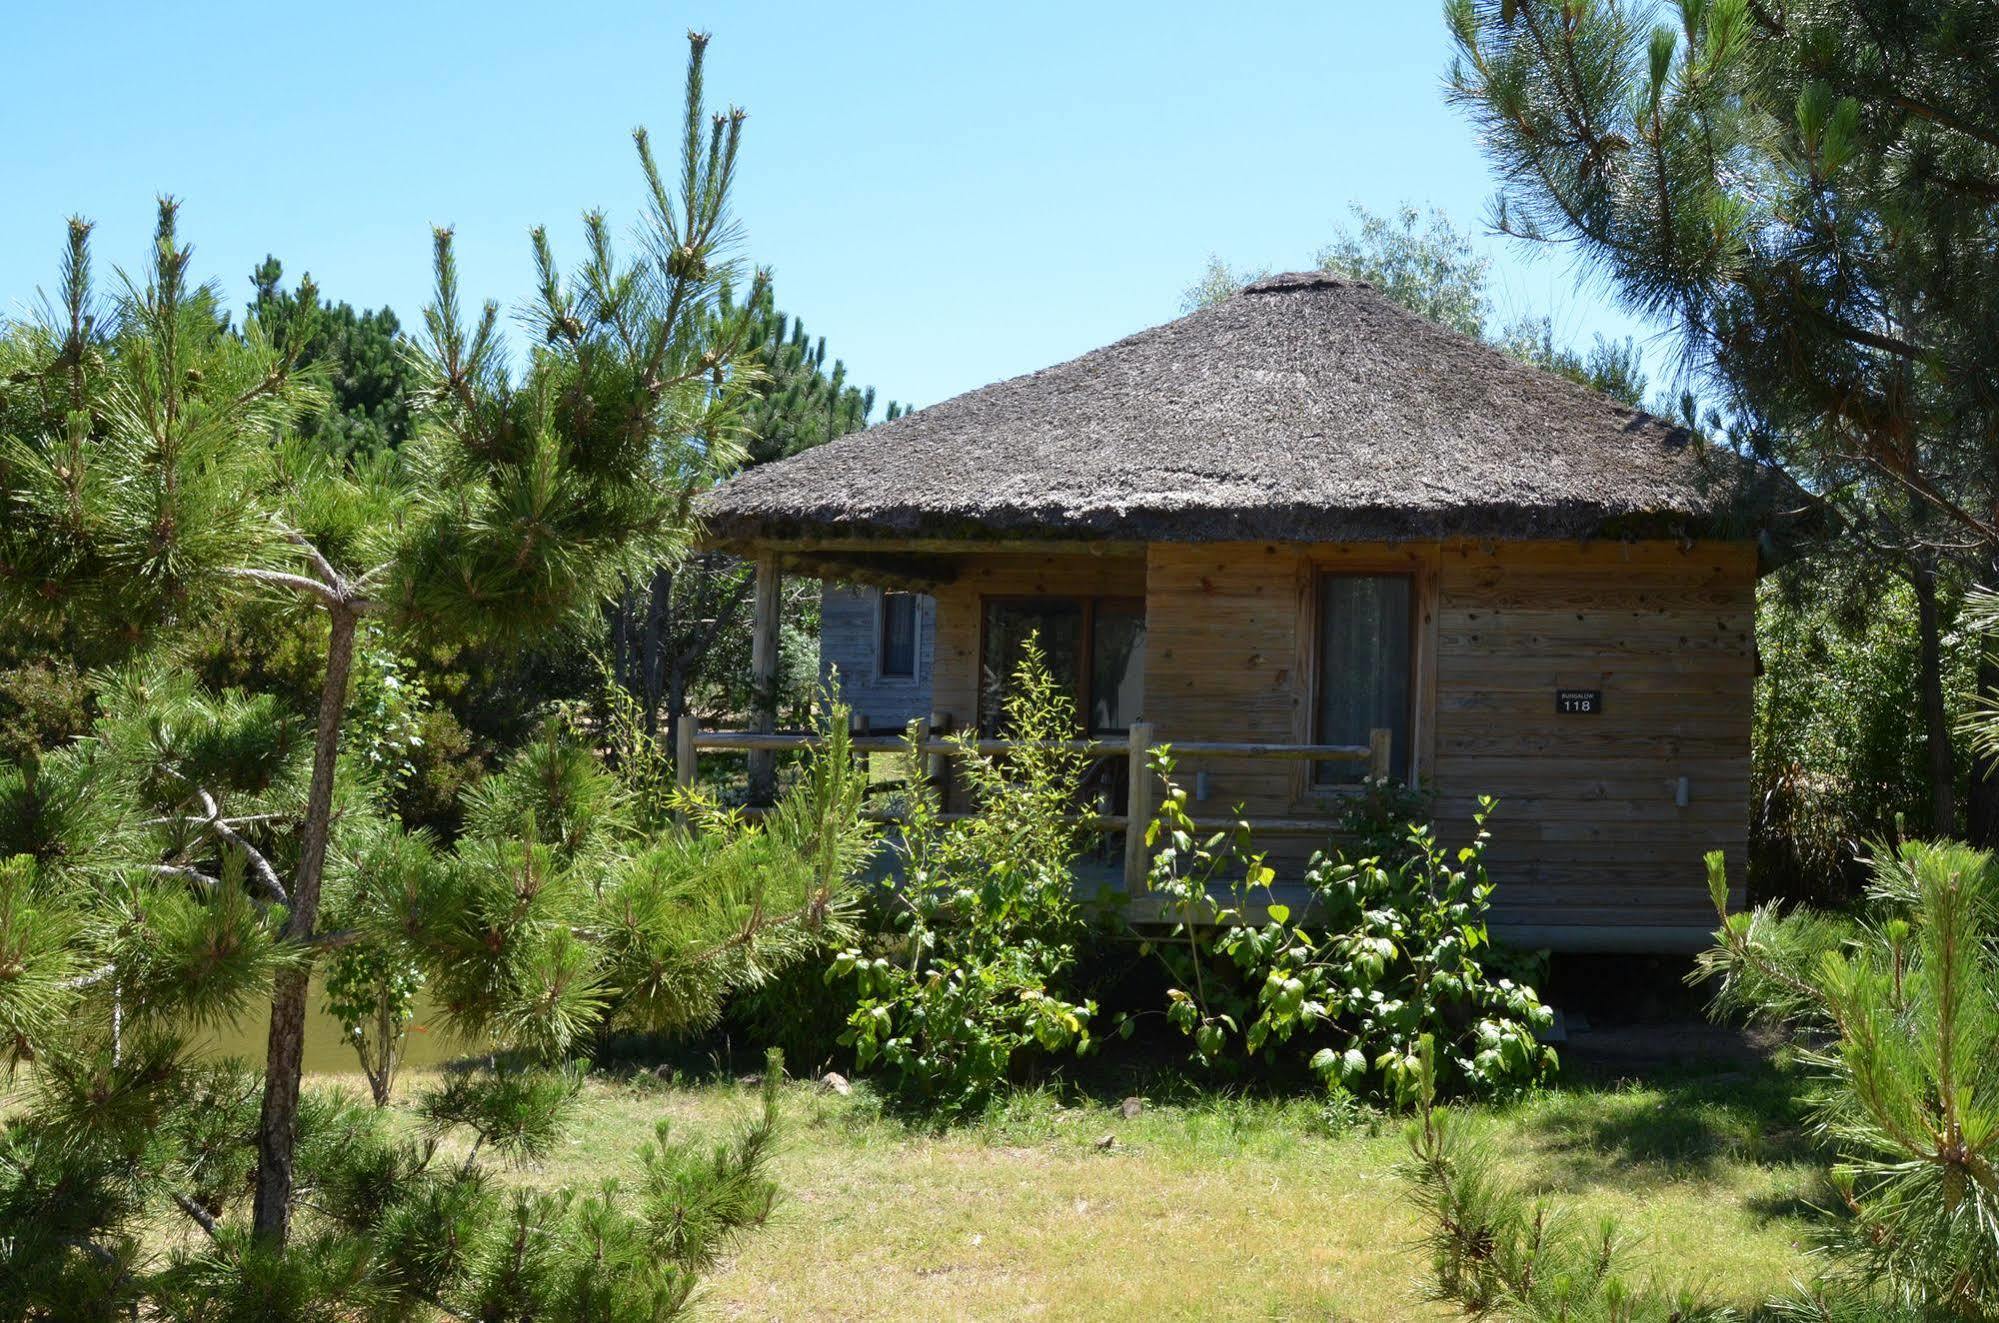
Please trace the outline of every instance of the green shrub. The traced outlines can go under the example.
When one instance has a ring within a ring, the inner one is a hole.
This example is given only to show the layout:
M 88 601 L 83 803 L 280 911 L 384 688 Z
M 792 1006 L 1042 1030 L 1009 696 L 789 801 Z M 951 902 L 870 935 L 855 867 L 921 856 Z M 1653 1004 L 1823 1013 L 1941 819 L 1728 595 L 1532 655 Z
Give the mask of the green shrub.
M 1151 945 L 1177 980 L 1169 992 L 1168 1020 L 1192 1037 L 1198 1060 L 1210 1065 L 1234 1056 L 1276 1061 L 1280 1046 L 1310 1051 L 1310 1067 L 1334 1089 L 1405 1096 L 1417 1067 L 1416 1044 L 1426 1036 L 1439 1043 L 1448 1086 L 1487 1096 L 1533 1083 L 1557 1065 L 1555 1053 L 1535 1038 L 1553 1019 L 1532 988 L 1488 971 L 1493 952 L 1486 922 L 1492 889 L 1483 865 L 1491 800 L 1482 800 L 1470 844 L 1452 853 L 1420 819 L 1386 826 L 1379 814 L 1408 811 L 1408 794 L 1375 784 L 1349 817 L 1354 845 L 1315 857 L 1304 876 L 1310 902 L 1296 915 L 1268 893 L 1271 876 L 1245 825 L 1203 837 L 1189 814 L 1186 791 L 1173 782 L 1170 749 L 1154 758 L 1165 791 L 1148 836 L 1155 849 L 1148 881 L 1173 925 L 1166 940 Z
M 406 1035 L 425 981 L 420 963 L 403 942 L 354 942 L 337 948 L 322 959 L 324 1009 L 341 1025 L 343 1038 L 355 1051 L 376 1107 L 388 1105 L 402 1060 Z M 337 861 L 347 882 L 328 909 L 328 930 L 336 932 L 366 924 L 384 925 L 397 896 L 420 891 L 434 855 L 425 833 L 407 833 L 386 821 L 364 820 L 353 834 L 358 840 L 344 843 Z
M 853 1054 L 844 1039 L 860 995 L 857 980 L 825 980 L 827 961 L 806 959 L 780 969 L 761 985 L 742 989 L 731 997 L 724 1009 L 722 1027 L 732 1042 L 779 1049 L 797 1070 L 816 1075 L 829 1068 L 845 1069 Z
M 933 791 L 922 783 L 920 753 L 912 728 L 910 786 L 900 850 L 901 877 L 883 896 L 890 922 L 871 942 L 840 951 L 827 980 L 854 979 L 860 993 L 841 1041 L 853 1048 L 858 1068 L 880 1067 L 895 1097 L 948 1113 L 984 1106 L 1023 1052 L 1049 1055 L 1090 1051 L 1096 1005 L 1072 994 L 1089 919 L 1076 900 L 1072 868 L 1083 841 L 1073 820 L 1085 761 L 1061 745 L 1074 737 L 1074 704 L 1049 673 L 1037 643 L 1030 637 L 1005 704 L 1006 733 L 1023 746 L 1002 758 L 979 755 L 969 738 L 955 763 L 978 812 L 963 820 L 945 821 Z

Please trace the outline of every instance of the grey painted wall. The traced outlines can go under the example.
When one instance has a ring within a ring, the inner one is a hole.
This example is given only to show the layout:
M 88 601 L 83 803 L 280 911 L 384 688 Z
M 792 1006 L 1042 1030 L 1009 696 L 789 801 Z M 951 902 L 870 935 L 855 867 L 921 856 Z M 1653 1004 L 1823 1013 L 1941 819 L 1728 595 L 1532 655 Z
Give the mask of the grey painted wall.
M 913 719 L 930 715 L 935 629 L 935 602 L 923 594 L 916 598 L 916 664 L 914 677 L 882 677 L 879 664 L 880 612 L 881 589 L 850 587 L 827 582 L 821 592 L 820 676 L 826 681 L 836 670 L 842 697 L 858 721 L 865 717 L 868 729 L 877 733 L 897 733 Z

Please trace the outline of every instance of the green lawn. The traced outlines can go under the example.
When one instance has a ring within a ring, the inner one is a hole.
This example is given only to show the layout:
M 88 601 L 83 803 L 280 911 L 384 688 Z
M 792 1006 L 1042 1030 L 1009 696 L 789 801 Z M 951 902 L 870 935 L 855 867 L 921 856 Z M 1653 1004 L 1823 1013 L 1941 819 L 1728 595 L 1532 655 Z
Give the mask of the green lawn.
M 801 1082 L 788 1090 L 788 1132 L 779 1172 L 785 1195 L 771 1223 L 746 1241 L 706 1288 L 711 1315 L 746 1319 L 1189 1318 L 1392 1320 L 1433 1316 L 1420 1301 L 1422 1265 L 1394 1166 L 1405 1152 L 1399 1122 L 1334 1129 L 1313 1105 L 1155 1086 L 1161 1096 L 1128 1120 L 1110 1089 L 1100 1101 L 1023 1091 L 1000 1113 L 975 1125 L 937 1132 L 884 1116 L 864 1085 L 842 1098 Z M 1779 1290 L 1804 1265 L 1800 1245 L 1818 1169 L 1801 1149 L 1783 1081 L 1767 1066 L 1684 1070 L 1643 1084 L 1573 1084 L 1480 1117 L 1517 1173 L 1591 1218 L 1612 1212 L 1647 1239 L 1647 1261 L 1664 1281 L 1703 1280 L 1721 1296 L 1751 1303 Z M 633 1151 L 663 1116 L 686 1133 L 717 1134 L 752 1107 L 755 1090 L 736 1082 L 670 1084 L 639 1072 L 592 1079 L 581 1120 L 555 1160 L 520 1177 L 535 1182 L 633 1173 Z M 420 1073 L 404 1083 L 403 1097 L 427 1083 Z

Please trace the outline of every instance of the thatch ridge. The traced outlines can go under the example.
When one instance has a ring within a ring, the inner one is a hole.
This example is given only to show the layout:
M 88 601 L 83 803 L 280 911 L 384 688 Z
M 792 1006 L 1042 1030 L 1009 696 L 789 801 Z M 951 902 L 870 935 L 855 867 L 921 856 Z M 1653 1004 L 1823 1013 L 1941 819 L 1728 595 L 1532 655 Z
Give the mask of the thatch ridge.
M 1767 483 L 1734 455 L 1700 447 L 1688 433 L 1405 310 L 1365 283 L 1313 271 L 1273 276 L 1222 302 L 1049 368 L 995 383 L 735 477 L 701 502 L 715 541 L 839 538 L 1060 538 L 1345 541 L 1454 537 L 1541 538 L 1740 534 L 1755 520 Z

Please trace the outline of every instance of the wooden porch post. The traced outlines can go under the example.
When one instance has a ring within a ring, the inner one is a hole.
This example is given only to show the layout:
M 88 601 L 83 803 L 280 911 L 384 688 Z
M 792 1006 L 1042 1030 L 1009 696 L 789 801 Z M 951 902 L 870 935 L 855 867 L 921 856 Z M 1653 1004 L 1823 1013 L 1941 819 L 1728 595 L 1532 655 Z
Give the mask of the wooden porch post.
M 683 712 L 674 733 L 675 744 L 674 770 L 676 787 L 682 790 L 692 790 L 697 783 L 697 772 L 695 738 L 698 727 L 698 721 L 693 712 Z
M 761 734 L 775 731 L 778 693 L 781 575 L 775 555 L 764 552 L 756 561 L 752 650 L 752 675 L 753 705 L 751 729 Z M 748 754 L 749 802 L 754 805 L 770 805 L 776 798 L 775 755 L 765 749 Z
M 1125 836 L 1124 885 L 1127 895 L 1138 895 L 1145 887 L 1149 871 L 1149 860 L 1145 837 L 1153 812 L 1153 796 L 1154 786 L 1149 768 L 1149 753 L 1153 740 L 1153 729 L 1150 723 L 1134 722 L 1129 730 L 1127 817 Z
M 1369 775 L 1374 778 L 1385 779 L 1391 774 L 1392 731 L 1382 728 L 1375 728 L 1370 731 L 1370 745 Z
M 695 740 L 698 728 L 698 720 L 693 711 L 683 711 L 673 732 L 675 745 L 674 774 L 676 788 L 683 792 L 692 792 L 698 784 L 697 755 Z M 676 809 L 676 820 L 685 825 L 689 818 L 683 809 Z
M 941 751 L 927 754 L 924 764 L 925 778 L 936 792 L 940 808 L 946 810 L 950 808 L 949 757 Z M 947 732 L 948 720 L 944 713 L 932 711 L 924 728 L 926 740 L 940 739 Z

